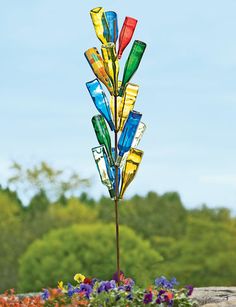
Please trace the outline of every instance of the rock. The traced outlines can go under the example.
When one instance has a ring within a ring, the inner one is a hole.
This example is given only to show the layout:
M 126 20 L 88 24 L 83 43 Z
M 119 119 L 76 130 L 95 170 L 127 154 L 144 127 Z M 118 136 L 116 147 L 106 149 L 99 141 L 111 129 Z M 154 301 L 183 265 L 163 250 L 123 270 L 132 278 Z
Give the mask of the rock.
M 198 302 L 199 306 L 210 307 L 220 307 L 229 306 L 236 307 L 236 287 L 208 287 L 204 288 L 195 288 L 192 294 L 191 298 L 194 300 Z

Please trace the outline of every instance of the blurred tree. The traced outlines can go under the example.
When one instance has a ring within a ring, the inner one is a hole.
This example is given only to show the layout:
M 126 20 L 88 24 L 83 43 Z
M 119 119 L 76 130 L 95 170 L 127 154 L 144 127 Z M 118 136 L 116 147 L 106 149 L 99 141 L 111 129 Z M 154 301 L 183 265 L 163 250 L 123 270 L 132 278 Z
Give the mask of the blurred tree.
M 0 191 L 0 257 L 0 292 L 5 290 L 16 286 L 17 279 L 18 261 L 19 257 L 27 244 L 27 240 L 25 240 L 25 234 L 23 230 L 22 219 L 23 210 L 18 200 L 8 191 Z
M 46 235 L 43 239 L 35 241 L 28 249 L 22 257 L 20 261 L 20 271 L 19 288 L 23 291 L 39 290 L 44 287 L 55 286 L 58 280 L 63 280 L 66 282 L 71 282 L 75 273 L 80 272 L 87 276 L 105 279 L 110 279 L 115 270 L 114 225 L 108 225 L 97 224 L 93 225 L 77 225 L 67 228 L 55 230 Z M 126 275 L 134 278 L 145 283 L 150 283 L 155 276 L 158 264 L 161 259 L 160 255 L 151 249 L 148 241 L 144 241 L 132 230 L 122 225 L 121 230 L 122 241 L 121 239 L 122 269 Z
M 92 198 L 85 192 L 82 192 L 79 198 L 81 202 L 87 204 L 91 207 L 95 207 L 96 205 L 96 201 Z
M 56 200 L 64 196 L 69 196 L 75 194 L 82 187 L 89 185 L 89 179 L 82 179 L 77 173 L 73 171 L 61 170 L 57 170 L 51 167 L 50 165 L 43 161 L 38 165 L 36 165 L 31 168 L 23 167 L 20 163 L 15 162 L 11 165 L 11 169 L 13 174 L 8 180 L 9 187 L 15 189 L 19 194 L 24 193 L 30 200 L 34 195 L 39 194 L 43 191 L 49 199 Z
M 195 286 L 231 286 L 235 284 L 236 269 L 235 265 L 236 261 L 236 243 L 235 238 L 236 234 L 236 230 L 235 226 L 221 221 L 210 221 L 211 216 L 208 211 L 204 218 L 194 217 L 190 215 L 188 219 L 188 223 L 186 235 L 181 239 L 174 241 L 167 239 L 156 237 L 152 238 L 152 246 L 164 256 L 165 260 L 160 264 L 159 268 L 162 274 L 169 276 L 172 275 L 176 276 L 179 280 L 186 284 L 192 284 Z M 202 213 L 206 213 L 206 208 L 204 208 Z
M 145 197 L 142 197 L 137 195 L 128 200 L 122 201 L 120 204 L 120 223 L 128 226 L 133 229 L 139 234 L 145 238 L 149 238 L 156 235 L 163 236 L 171 236 L 175 238 L 179 238 L 185 233 L 187 212 L 182 203 L 178 194 L 176 193 L 167 193 L 162 196 L 160 196 L 153 192 L 149 192 Z M 108 198 L 102 197 L 99 202 L 99 217 L 105 222 L 114 222 L 114 215 L 113 204 Z

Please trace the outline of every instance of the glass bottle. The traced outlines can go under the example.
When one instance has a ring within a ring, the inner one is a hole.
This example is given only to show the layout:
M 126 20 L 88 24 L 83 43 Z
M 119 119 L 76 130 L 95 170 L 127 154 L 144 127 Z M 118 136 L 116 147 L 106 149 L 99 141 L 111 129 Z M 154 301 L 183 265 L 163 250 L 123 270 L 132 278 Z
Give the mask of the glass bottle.
M 142 122 L 139 123 L 139 124 L 136 132 L 132 143 L 131 148 L 135 148 L 139 145 L 140 141 L 141 140 L 146 129 L 146 125 Z M 129 152 L 126 152 L 124 155 L 120 164 L 120 168 L 123 168 L 126 162 L 127 158 L 129 154 Z
M 116 170 L 114 166 L 112 168 L 114 179 L 114 191 L 116 188 L 116 181 L 115 183 Z M 118 170 L 118 189 L 119 191 L 120 181 L 121 174 L 121 170 L 119 167 Z M 114 146 L 112 149 L 112 154 L 114 162 L 116 159 L 116 154 Z
M 135 135 L 131 146 L 132 148 L 136 148 L 139 144 L 141 140 L 146 129 L 146 125 L 142 122 L 139 123 L 139 124 Z
M 119 38 L 119 44 L 118 55 L 118 59 L 121 59 L 123 52 L 131 40 L 137 24 L 137 20 L 131 17 L 126 17 L 121 30 Z
M 118 96 L 117 97 L 117 129 L 119 132 L 120 123 L 119 112 L 122 101 L 122 97 Z M 114 123 L 115 121 L 115 113 L 114 115 L 115 109 L 115 101 L 114 96 L 110 96 L 110 108 L 112 115 Z
M 126 122 L 123 130 L 120 137 L 118 144 L 119 154 L 116 160 L 116 165 L 119 166 L 120 166 L 121 161 L 124 154 L 130 150 L 136 131 L 142 116 L 142 114 L 138 112 L 134 111 L 131 111 Z
M 118 23 L 117 16 L 116 12 L 112 11 L 108 11 L 106 12 L 105 13 L 106 19 L 108 24 L 109 32 L 109 42 L 113 42 L 115 45 L 118 37 Z
M 100 7 L 96 7 L 90 11 L 90 15 L 92 20 L 96 35 L 103 45 L 109 42 L 109 29 L 108 22 L 106 18 L 106 14 L 105 13 L 104 8 Z
M 139 89 L 139 86 L 135 84 L 129 83 L 128 83 L 125 88 L 125 90 L 124 94 L 122 98 L 121 104 L 119 106 L 118 116 L 120 120 L 120 123 L 119 130 L 122 131 L 124 127 L 124 125 L 127 119 L 130 112 L 131 111 L 133 110 L 135 104 Z
M 104 119 L 102 116 L 103 115 L 96 115 L 92 117 L 92 122 L 95 132 L 98 141 L 100 145 L 104 145 L 106 149 L 107 156 L 108 156 L 109 163 L 112 167 L 114 164 L 114 162 L 112 156 L 111 141 L 109 133 Z
M 107 161 L 107 159 L 104 145 L 103 145 L 96 147 L 92 148 L 92 151 L 95 162 L 100 176 L 101 182 L 107 187 L 111 198 L 113 198 L 115 197 L 115 193 L 112 182 L 111 181 L 108 174 L 107 167 L 109 164 Z
M 88 49 L 84 54 L 91 68 L 96 76 L 107 88 L 112 95 L 113 93 L 113 87 L 110 79 L 106 72 L 104 65 L 103 60 L 96 47 L 95 47 Z
M 122 172 L 122 181 L 121 188 L 119 196 L 120 199 L 122 199 L 127 188 L 133 180 L 137 172 L 143 156 L 144 152 L 138 149 L 132 148 L 131 149 Z
M 102 53 L 105 70 L 110 79 L 113 86 L 113 95 L 117 96 L 118 94 L 118 81 L 119 67 L 119 63 L 117 57 L 114 43 L 109 43 L 105 45 L 102 45 L 101 49 Z
M 101 84 L 98 79 L 96 79 L 86 83 L 86 86 L 97 109 L 106 120 L 111 130 L 114 131 L 115 129 L 114 124 L 112 120 L 112 117 L 108 100 L 105 93 L 102 88 Z
M 128 83 L 134 74 L 137 70 L 141 61 L 143 55 L 146 48 L 146 43 L 145 43 L 141 41 L 135 40 L 131 50 L 128 58 L 125 65 L 123 77 L 122 82 L 122 84 L 119 90 L 119 96 L 123 96 L 126 84 Z

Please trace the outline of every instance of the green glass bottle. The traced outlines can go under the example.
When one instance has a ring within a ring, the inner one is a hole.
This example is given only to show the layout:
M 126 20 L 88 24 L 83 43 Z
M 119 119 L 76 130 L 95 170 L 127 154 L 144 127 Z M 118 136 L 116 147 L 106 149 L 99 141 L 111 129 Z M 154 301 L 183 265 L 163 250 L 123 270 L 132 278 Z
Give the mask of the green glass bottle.
M 135 40 L 131 50 L 128 58 L 125 65 L 123 77 L 122 84 L 119 90 L 119 96 L 121 97 L 123 96 L 126 84 L 128 83 L 134 74 L 137 70 L 141 61 L 143 55 L 146 48 L 146 43 L 145 43 L 141 41 Z
M 106 151 L 108 158 L 110 166 L 113 166 L 114 164 L 113 158 L 112 155 L 111 141 L 109 133 L 106 125 L 105 120 L 102 115 L 96 115 L 92 117 L 92 122 L 97 138 L 98 141 L 100 145 L 104 145 L 106 149 Z

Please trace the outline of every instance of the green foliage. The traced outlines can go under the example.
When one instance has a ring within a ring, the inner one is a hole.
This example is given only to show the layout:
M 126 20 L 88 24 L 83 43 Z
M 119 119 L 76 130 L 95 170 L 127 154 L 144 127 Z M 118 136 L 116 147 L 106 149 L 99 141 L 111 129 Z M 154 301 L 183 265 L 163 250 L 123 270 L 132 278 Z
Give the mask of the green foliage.
M 160 196 L 153 192 L 149 192 L 146 197 L 135 196 L 127 201 L 122 201 L 120 204 L 120 223 L 128 226 L 133 229 L 139 234 L 145 238 L 149 238 L 156 235 L 165 236 L 171 236 L 175 238 L 181 237 L 185 231 L 187 212 L 182 203 L 178 194 L 176 193 L 167 193 L 162 196 Z M 105 222 L 113 222 L 114 220 L 113 205 L 110 200 L 106 198 L 102 198 L 100 201 L 99 212 L 99 217 Z
M 82 272 L 87 276 L 95 276 L 105 280 L 111 278 L 115 267 L 115 256 L 114 249 L 115 245 L 114 238 L 114 225 L 109 225 L 96 224 L 94 225 L 76 225 L 63 229 L 55 230 L 46 235 L 43 239 L 34 241 L 20 260 L 20 271 L 19 288 L 24 291 L 39 290 L 44 287 L 53 286 L 61 279 L 68 281 L 77 272 Z M 122 225 L 121 230 L 121 239 L 122 268 L 127 274 L 144 283 L 150 282 L 155 277 L 158 264 L 161 259 L 160 255 L 151 249 L 149 242 L 142 239 L 136 235 L 134 231 Z
M 204 219 L 202 213 L 202 220 L 195 216 L 189 216 L 188 221 L 186 235 L 177 241 L 170 238 L 160 238 L 156 237 L 152 238 L 153 245 L 163 256 L 165 260 L 160 265 L 160 269 L 166 276 L 174 275 L 177 279 L 181 280 L 186 284 L 192 283 L 196 286 L 223 286 L 221 285 L 228 286 L 233 285 L 235 281 L 236 271 L 235 262 L 236 264 L 236 243 L 235 239 L 236 235 L 236 228 L 230 223 L 223 223 L 222 220 L 213 222 L 212 219 L 216 214 L 213 210 L 212 213 L 209 217 L 209 209 Z
M 18 264 L 17 259 L 24 249 L 26 242 L 23 240 L 24 238 L 21 207 L 19 203 L 10 195 L 9 196 L 9 191 L 0 191 L 0 251 L 0 289 L 3 290 L 16 286 Z
M 44 234 L 53 229 L 65 227 L 70 225 L 84 223 L 88 224 L 93 223 L 97 221 L 97 211 L 94 210 L 81 203 L 78 199 L 74 198 L 67 200 L 65 204 L 57 203 L 47 204 L 47 199 L 44 194 L 39 194 L 34 197 L 24 215 L 24 224 L 26 228 L 31 230 L 29 236 L 31 242 L 36 239 L 42 237 Z
M 79 198 L 69 196 L 75 187 L 80 187 L 82 183 L 79 176 L 75 176 L 73 180 L 70 175 L 75 172 L 69 172 L 69 176 L 61 176 L 63 172 L 53 169 L 44 162 L 31 169 L 26 169 L 16 163 L 14 167 L 14 176 L 9 179 L 9 185 L 6 189 L 0 188 L 0 291 L 17 286 L 18 281 L 19 259 L 25 252 L 30 265 L 28 269 L 26 263 L 23 271 L 21 265 L 21 284 L 25 274 L 27 280 L 31 274 L 35 279 L 31 279 L 32 289 L 43 287 L 41 276 L 40 263 L 44 266 L 43 272 L 48 271 L 48 285 L 55 285 L 55 279 L 69 277 L 78 271 L 104 278 L 109 278 L 115 269 L 115 248 L 114 227 L 106 224 L 114 224 L 114 204 L 110 199 L 103 197 L 97 202 L 86 193 L 82 193 Z M 124 232 L 121 236 L 121 252 L 122 268 L 139 282 L 144 283 L 152 276 L 165 275 L 169 277 L 174 276 L 185 284 L 192 284 L 196 286 L 235 285 L 236 263 L 236 220 L 226 208 L 211 209 L 204 205 L 200 208 L 189 210 L 185 209 L 177 193 L 168 193 L 161 195 L 151 192 L 143 197 L 137 195 L 127 200 L 120 202 L 119 208 L 121 224 Z M 53 234 L 46 234 L 58 228 L 58 233 L 66 231 L 67 227 L 77 224 L 70 235 L 62 236 L 51 243 Z M 28 206 L 23 206 L 18 194 L 25 189 L 30 190 L 32 196 Z M 51 191 L 58 196 L 56 203 L 52 202 Z M 38 248 L 39 252 L 38 256 L 32 253 L 32 260 L 30 250 Z M 161 262 L 155 261 L 158 254 L 165 259 Z M 37 267 L 39 277 L 33 274 L 33 266 Z M 69 249 L 72 240 L 74 244 L 71 253 Z M 40 249 L 43 243 L 47 247 L 44 251 Z M 12 192 L 10 187 L 14 187 L 17 192 Z M 60 264 L 56 261 L 59 254 Z M 77 234 L 76 226 L 81 233 Z M 77 243 L 80 249 L 76 250 Z M 46 244 L 47 239 L 51 242 Z M 135 248 L 135 244 L 140 247 Z M 69 248 L 64 249 L 64 245 Z

